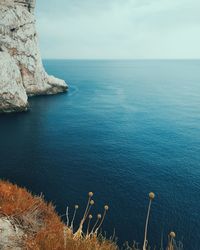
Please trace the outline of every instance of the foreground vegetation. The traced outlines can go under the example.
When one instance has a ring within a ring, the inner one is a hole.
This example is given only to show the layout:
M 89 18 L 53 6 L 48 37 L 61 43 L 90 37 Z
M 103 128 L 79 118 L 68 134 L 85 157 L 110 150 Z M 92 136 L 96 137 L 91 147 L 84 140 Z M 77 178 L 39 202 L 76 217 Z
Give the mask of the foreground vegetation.
M 105 219 L 109 207 L 105 204 L 103 214 L 98 214 L 93 224 L 91 223 L 92 217 L 90 213 L 91 209 L 94 204 L 93 193 L 89 191 L 87 205 L 79 226 L 78 230 L 74 230 L 74 222 L 76 214 L 79 205 L 75 205 L 73 215 L 70 221 L 67 207 L 66 212 L 66 224 L 62 222 L 60 217 L 56 213 L 52 204 L 48 204 L 44 202 L 43 197 L 34 196 L 25 189 L 4 181 L 0 181 L 0 249 L 16 249 L 39 250 L 118 250 L 119 248 L 113 239 L 105 239 L 100 233 L 100 229 Z M 147 237 L 148 237 L 148 221 L 152 202 L 155 196 L 154 193 L 149 193 L 149 204 L 146 221 L 143 247 L 141 250 L 145 250 L 149 249 Z M 164 249 L 171 250 L 182 250 L 182 245 L 177 246 L 175 240 L 175 232 L 170 232 L 169 237 L 168 246 Z M 124 249 L 133 250 L 140 250 L 136 244 L 130 247 L 127 243 Z M 83 232 L 83 228 L 85 228 L 85 232 Z

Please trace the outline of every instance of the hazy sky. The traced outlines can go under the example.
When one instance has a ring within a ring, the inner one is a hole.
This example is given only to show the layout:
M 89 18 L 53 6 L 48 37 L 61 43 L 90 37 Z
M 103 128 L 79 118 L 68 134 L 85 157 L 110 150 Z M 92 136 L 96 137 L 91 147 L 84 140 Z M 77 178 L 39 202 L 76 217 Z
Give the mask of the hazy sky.
M 102 58 L 113 59 L 117 58 L 121 59 L 154 58 L 200 58 L 200 0 L 37 0 L 37 26 L 39 33 L 41 50 L 43 58 Z

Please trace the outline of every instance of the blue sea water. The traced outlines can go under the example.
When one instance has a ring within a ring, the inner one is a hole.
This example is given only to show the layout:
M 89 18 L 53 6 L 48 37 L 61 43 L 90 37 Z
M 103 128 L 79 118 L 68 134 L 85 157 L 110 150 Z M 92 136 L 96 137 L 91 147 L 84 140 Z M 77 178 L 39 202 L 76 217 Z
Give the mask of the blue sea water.
M 150 244 L 160 246 L 162 235 L 166 241 L 168 232 L 175 230 L 178 239 L 182 241 L 186 250 L 200 250 L 200 73 L 200 60 L 162 60 L 118 61 L 66 60 L 46 60 L 45 67 L 48 72 L 66 80 L 70 86 L 68 94 L 63 94 L 55 96 L 30 98 L 31 111 L 23 114 L 0 115 L 0 178 L 7 179 L 29 189 L 36 194 L 43 193 L 48 201 L 53 201 L 60 215 L 65 214 L 66 206 L 70 206 L 72 212 L 74 204 L 79 204 L 80 208 L 76 222 L 77 225 L 86 202 L 88 192 L 93 190 L 95 202 L 94 212 L 102 212 L 103 204 L 109 204 L 110 209 L 103 226 L 108 235 L 112 235 L 114 227 L 120 244 L 126 240 L 131 241 L 135 240 L 142 243 L 145 220 L 148 202 L 148 192 L 153 191 L 156 195 L 151 212 L 148 238 Z

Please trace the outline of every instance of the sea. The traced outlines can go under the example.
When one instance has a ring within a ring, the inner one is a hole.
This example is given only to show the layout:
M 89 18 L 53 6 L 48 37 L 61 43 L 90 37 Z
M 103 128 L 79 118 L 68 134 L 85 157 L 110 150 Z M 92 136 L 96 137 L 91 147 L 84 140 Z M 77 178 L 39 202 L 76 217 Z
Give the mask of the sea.
M 103 208 L 106 203 L 110 206 L 102 227 L 102 233 L 108 237 L 117 237 L 118 244 L 122 245 L 124 241 L 143 243 L 144 228 L 149 200 L 148 196 L 149 192 L 155 192 L 155 198 L 152 203 L 148 229 L 148 244 L 162 250 L 162 245 L 167 242 L 169 232 L 173 230 L 176 234 L 176 239 L 181 242 L 186 250 L 200 250 L 200 60 L 44 60 L 45 69 L 49 73 L 65 80 L 69 86 L 68 93 L 50 96 L 29 97 L 30 110 L 24 113 L 0 115 L 0 178 L 17 184 L 28 189 L 34 194 L 38 195 L 43 194 L 46 200 L 54 204 L 58 213 L 66 220 L 65 215 L 67 206 L 72 217 L 75 203 L 80 206 L 75 221 L 75 229 L 77 228 L 86 205 L 89 191 L 94 192 L 94 199 L 95 203 L 91 211 L 95 222 L 96 213 L 103 213 Z

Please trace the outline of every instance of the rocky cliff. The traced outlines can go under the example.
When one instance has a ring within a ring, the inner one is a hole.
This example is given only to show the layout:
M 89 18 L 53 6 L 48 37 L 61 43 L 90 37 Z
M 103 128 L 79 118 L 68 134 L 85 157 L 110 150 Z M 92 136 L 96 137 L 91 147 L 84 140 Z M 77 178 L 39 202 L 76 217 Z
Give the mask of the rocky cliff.
M 38 41 L 35 26 L 34 12 L 35 4 L 35 0 L 0 0 L 0 112 L 4 112 L 23 111 L 27 109 L 28 105 L 28 96 L 46 94 L 54 94 L 66 91 L 67 89 L 67 85 L 64 81 L 48 75 L 45 71 L 43 67 L 39 49 L 38 48 Z

